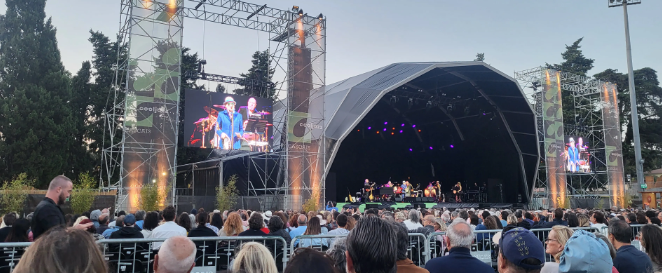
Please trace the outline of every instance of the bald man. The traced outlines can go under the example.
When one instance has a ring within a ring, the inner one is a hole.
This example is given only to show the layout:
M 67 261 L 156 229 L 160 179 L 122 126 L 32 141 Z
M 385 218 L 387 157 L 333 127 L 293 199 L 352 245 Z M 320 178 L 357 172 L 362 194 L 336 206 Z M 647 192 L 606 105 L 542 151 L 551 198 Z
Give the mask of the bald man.
M 434 232 L 436 230 L 434 229 L 435 217 L 432 215 L 427 215 L 422 219 L 422 223 L 423 227 L 419 227 L 415 229 L 409 230 L 409 233 L 421 233 L 427 236 L 429 234 Z
M 71 180 L 65 176 L 61 175 L 56 177 L 50 182 L 49 187 L 44 199 L 39 203 L 34 212 L 31 224 L 31 228 L 35 240 L 41 235 L 51 228 L 58 226 L 63 226 L 66 224 L 63 212 L 62 211 L 59 206 L 63 204 L 69 198 L 73 188 L 73 184 Z M 90 223 L 77 225 L 73 228 L 82 229 L 86 229 L 94 224 L 91 221 Z
M 181 236 L 175 236 L 167 239 L 161 246 L 157 255 L 155 255 L 153 266 L 155 273 L 189 273 L 195 265 L 196 246 L 189 238 Z
M 307 229 L 307 224 L 308 220 L 306 215 L 302 214 L 300 216 L 299 214 L 297 221 L 298 227 L 290 231 L 290 237 L 293 241 L 297 236 L 303 235 Z M 298 242 L 297 238 L 294 245 L 297 246 Z

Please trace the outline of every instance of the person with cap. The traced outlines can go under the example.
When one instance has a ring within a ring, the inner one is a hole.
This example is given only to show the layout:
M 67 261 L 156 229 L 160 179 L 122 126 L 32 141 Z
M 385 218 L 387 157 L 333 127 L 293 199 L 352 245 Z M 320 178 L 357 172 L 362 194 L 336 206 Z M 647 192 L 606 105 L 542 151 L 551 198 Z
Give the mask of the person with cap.
M 135 228 L 136 219 L 134 214 L 125 215 L 123 221 L 124 225 L 116 231 L 112 232 L 109 238 L 112 239 L 116 239 L 137 238 L 144 238 L 143 234 L 141 233 L 139 229 Z
M 499 252 L 497 260 L 497 268 L 499 273 L 513 273 L 517 272 L 538 273 L 542 269 L 545 262 L 545 249 L 537 236 L 527 229 L 519 227 L 507 231 L 502 234 L 499 243 Z
M 272 216 L 273 215 L 271 211 L 267 210 L 269 211 L 264 212 L 262 215 L 263 218 L 265 223 L 265 226 L 267 226 L 269 221 Z M 269 231 L 265 232 L 268 233 L 268 232 Z
M 582 230 L 575 230 L 570 238 L 566 243 L 563 253 L 560 258 L 560 262 L 557 271 L 562 273 L 571 272 L 600 273 L 605 273 L 614 272 L 613 264 L 607 244 L 592 233 Z
M 102 214 L 100 209 L 99 211 L 97 208 L 97 210 L 93 210 L 90 214 L 90 218 L 89 218 L 92 222 L 93 223 L 95 228 L 98 228 L 100 224 L 99 225 L 98 219 L 101 214 Z
M 217 119 L 216 130 L 217 137 L 219 140 L 218 146 L 224 149 L 237 150 L 241 148 L 241 141 L 244 132 L 243 129 L 243 119 L 241 114 L 235 111 L 235 107 L 236 103 L 232 97 L 229 96 L 225 98 L 224 104 L 225 110 L 219 114 Z M 222 145 L 228 141 L 230 141 L 230 147 L 225 147 Z
M 471 273 L 493 273 L 494 271 L 491 266 L 471 255 L 470 250 L 474 237 L 474 233 L 470 226 L 466 221 L 459 220 L 454 222 L 447 228 L 445 242 L 450 250 L 448 255 L 432 259 L 425 264 L 425 268 L 431 273 L 440 273 L 449 272 L 460 273 L 464 272 Z

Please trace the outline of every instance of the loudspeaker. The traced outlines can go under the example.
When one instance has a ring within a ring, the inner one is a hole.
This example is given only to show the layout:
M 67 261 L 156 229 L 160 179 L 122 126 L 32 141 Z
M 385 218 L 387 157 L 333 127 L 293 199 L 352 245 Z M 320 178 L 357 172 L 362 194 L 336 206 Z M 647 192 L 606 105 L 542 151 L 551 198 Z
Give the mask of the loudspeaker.
M 420 202 L 418 203 L 423 202 L 423 198 L 422 200 L 423 197 L 416 197 L 416 202 Z
M 416 202 L 416 199 L 418 198 L 414 197 L 405 197 L 405 200 L 404 201 L 408 203 L 412 203 Z
M 336 174 L 333 172 L 329 172 L 327 175 L 325 185 L 326 189 L 325 190 L 325 199 L 328 203 L 328 201 L 333 201 L 334 203 L 337 201 L 336 184 Z
M 502 191 L 503 189 L 499 186 L 503 187 L 503 180 L 501 179 L 490 178 L 489 180 L 488 178 L 487 188 L 488 200 L 486 200 L 490 203 L 502 203 L 505 201 L 501 198 L 502 196 Z
M 364 211 L 365 210 L 374 208 L 377 209 L 379 208 L 379 204 L 366 204 L 365 207 Z
M 433 197 L 423 197 L 423 202 L 434 202 L 435 200 L 435 198 Z

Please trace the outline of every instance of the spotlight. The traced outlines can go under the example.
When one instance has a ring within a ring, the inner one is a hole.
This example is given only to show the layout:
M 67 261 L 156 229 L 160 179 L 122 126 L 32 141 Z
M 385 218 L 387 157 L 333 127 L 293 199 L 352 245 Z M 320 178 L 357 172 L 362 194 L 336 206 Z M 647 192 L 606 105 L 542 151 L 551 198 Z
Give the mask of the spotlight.
M 372 128 L 370 126 L 366 128 L 369 130 Z
M 294 5 L 291 10 L 293 11 L 291 12 L 297 12 L 299 10 L 299 6 Z
M 404 123 L 400 125 L 402 126 L 403 128 L 405 124 Z
M 359 132 L 360 132 L 360 129 L 356 130 Z
M 395 127 L 393 127 L 392 130 L 395 130 Z
M 394 135 L 394 132 L 392 132 L 391 135 Z
M 537 90 L 540 85 L 540 83 L 538 82 L 532 82 L 532 86 L 531 86 L 534 91 L 538 91 Z
M 323 15 L 321 12 L 318 16 L 319 21 L 320 20 L 323 20 Z
M 387 125 L 388 123 L 389 122 L 384 122 L 384 125 Z
M 431 146 L 428 148 L 431 150 L 433 150 L 433 147 Z
M 411 148 L 409 148 L 410 153 L 412 151 L 414 150 Z
M 375 132 L 378 134 L 381 132 L 377 131 Z
M 415 123 L 413 126 L 412 124 L 412 128 L 415 128 L 416 127 Z
M 304 14 L 302 9 L 299 9 L 298 14 L 299 16 L 303 16 Z
M 162 172 L 162 174 L 164 177 L 167 173 L 166 172 Z
M 385 129 L 384 127 L 383 131 L 387 131 L 386 127 Z
M 421 132 L 420 128 L 418 131 L 419 132 Z
M 195 6 L 194 10 L 198 10 L 198 8 L 207 0 L 203 0 L 201 1 Z
M 403 130 L 400 130 L 399 133 L 403 133 Z
M 156 183 L 156 179 L 152 179 L 152 183 Z
M 451 143 L 450 148 L 454 148 L 454 144 L 453 146 Z

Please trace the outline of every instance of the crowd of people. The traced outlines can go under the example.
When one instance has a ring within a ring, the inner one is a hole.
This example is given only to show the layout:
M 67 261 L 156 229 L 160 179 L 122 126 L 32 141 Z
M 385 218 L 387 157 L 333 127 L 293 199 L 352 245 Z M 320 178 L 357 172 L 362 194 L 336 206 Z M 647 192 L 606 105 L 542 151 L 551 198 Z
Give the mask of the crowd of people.
M 83 215 L 64 215 L 59 207 L 70 195 L 72 184 L 66 177 L 58 176 L 51 183 L 46 197 L 31 214 L 21 217 L 13 212 L 4 215 L 0 235 L 0 242 L 34 242 L 25 252 L 13 272 L 49 272 L 108 272 L 108 265 L 96 240 L 149 238 L 165 240 L 148 245 L 156 254 L 153 260 L 153 272 L 190 272 L 195 265 L 197 246 L 192 237 L 273 236 L 281 237 L 289 245 L 294 238 L 296 246 L 285 267 L 268 246 L 259 242 L 245 242 L 239 246 L 228 269 L 232 272 L 322 272 L 337 273 L 398 272 L 431 273 L 454 272 L 606 272 L 635 273 L 662 272 L 662 214 L 655 210 L 644 211 L 612 208 L 607 210 L 564 209 L 527 211 L 486 209 L 482 210 L 412 209 L 369 209 L 362 212 L 352 208 L 317 212 L 228 210 L 207 212 L 203 208 L 178 214 L 171 205 L 160 211 L 111 214 L 108 209 L 94 210 Z M 423 264 L 411 260 L 411 232 L 433 237 L 440 249 L 432 259 Z M 493 246 L 478 250 L 490 250 L 496 262 L 496 268 L 472 255 L 477 243 L 486 241 Z M 297 236 L 322 234 L 341 237 L 307 238 Z M 534 229 L 550 228 L 543 239 Z M 643 224 L 634 234 L 632 224 Z M 632 240 L 640 241 L 640 247 L 631 245 Z M 577 227 L 590 227 L 594 229 L 571 229 Z

